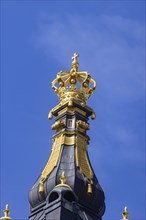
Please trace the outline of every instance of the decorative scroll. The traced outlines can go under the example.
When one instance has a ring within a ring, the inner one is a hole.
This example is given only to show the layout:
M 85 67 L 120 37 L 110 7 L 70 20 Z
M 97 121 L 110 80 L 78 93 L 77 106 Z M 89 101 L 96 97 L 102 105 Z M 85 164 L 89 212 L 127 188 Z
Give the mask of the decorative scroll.
M 87 142 L 85 138 L 79 135 L 77 135 L 76 140 L 76 166 L 79 167 L 80 172 L 84 174 L 85 177 L 89 180 L 91 180 L 93 176 L 93 173 L 90 165 L 88 160 L 87 153 Z
M 49 159 L 43 171 L 41 176 L 40 185 L 39 192 L 43 192 L 44 191 L 43 186 L 43 185 L 47 178 L 51 173 L 53 170 L 57 165 L 59 158 L 61 152 L 62 142 L 63 135 L 61 134 L 60 136 L 56 137 L 53 145 L 51 154 Z
M 65 127 L 65 123 L 64 120 L 60 120 L 56 122 L 52 125 L 52 130 L 54 130 L 58 131 Z
M 81 120 L 78 120 L 76 123 L 77 129 L 82 130 L 80 131 L 85 130 L 83 131 L 87 130 L 90 130 L 90 128 L 89 124 Z

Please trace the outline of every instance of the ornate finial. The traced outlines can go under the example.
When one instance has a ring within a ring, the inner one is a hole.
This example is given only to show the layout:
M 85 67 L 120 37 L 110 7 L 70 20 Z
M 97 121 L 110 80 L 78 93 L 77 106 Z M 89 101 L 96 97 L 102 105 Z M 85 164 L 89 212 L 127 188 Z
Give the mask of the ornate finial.
M 73 100 L 73 99 L 80 102 L 81 103 L 86 104 L 87 99 L 89 98 L 95 89 L 96 87 L 96 83 L 91 77 L 89 73 L 84 71 L 82 72 L 78 72 L 78 66 L 77 57 L 80 55 L 77 53 L 76 52 L 72 58 L 72 67 L 70 71 L 70 72 L 65 71 L 61 71 L 57 74 L 57 78 L 53 80 L 52 85 L 53 90 L 54 88 L 55 93 L 57 93 L 59 97 L 61 102 L 63 103 L 67 101 Z M 81 87 L 78 86 L 81 85 Z M 92 84 L 92 88 L 91 86 Z
M 78 71 L 78 67 L 79 65 L 77 61 L 77 57 L 79 57 L 79 54 L 78 53 L 74 53 L 74 56 L 72 58 L 72 64 L 73 70 Z
M 67 179 L 65 175 L 65 172 L 63 170 L 61 177 L 60 178 L 61 184 L 65 184 Z
M 72 63 L 78 62 L 77 61 L 77 57 L 79 57 L 79 54 L 78 53 L 74 53 L 74 56 L 72 58 L 73 62 Z
M 128 215 L 129 215 L 127 207 L 125 207 L 124 210 L 123 214 L 122 212 L 123 218 L 122 220 L 128 220 Z
M 67 184 L 66 183 L 67 177 L 65 176 L 65 172 L 63 171 L 60 177 L 60 179 L 61 183 L 55 186 L 55 188 L 60 187 L 65 187 L 70 189 L 71 190 L 72 190 L 70 186 Z
M 4 213 L 4 217 L 1 217 L 0 220 L 13 220 L 9 217 L 10 211 L 8 208 L 8 204 L 7 203 L 5 210 L 3 211 Z

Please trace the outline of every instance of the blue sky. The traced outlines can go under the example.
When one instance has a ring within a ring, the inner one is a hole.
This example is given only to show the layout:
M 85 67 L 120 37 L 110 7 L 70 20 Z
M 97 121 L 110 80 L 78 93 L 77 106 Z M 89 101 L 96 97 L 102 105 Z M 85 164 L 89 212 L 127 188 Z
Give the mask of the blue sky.
M 6 202 L 10 205 L 12 219 L 27 219 L 29 214 L 28 191 L 43 169 L 49 156 L 52 144 L 51 136 L 53 135 L 51 128 L 52 121 L 47 120 L 48 111 L 58 103 L 58 98 L 51 88 L 51 82 L 55 77 L 57 72 L 61 70 L 70 70 L 71 58 L 74 52 L 79 52 L 79 70 L 87 70 L 97 82 L 97 88 L 87 104 L 95 110 L 97 117 L 95 121 L 90 121 L 91 129 L 88 133 L 91 138 L 89 152 L 91 162 L 97 177 L 105 192 L 106 200 L 106 210 L 103 220 L 117 220 L 122 218 L 121 214 L 124 206 L 128 206 L 130 214 L 129 219 L 134 220 L 146 220 L 145 211 L 145 129 L 145 31 L 145 1 L 140 1 L 33 1 L 3 1 L 1 3 L 1 176 L 0 209 L 4 209 Z

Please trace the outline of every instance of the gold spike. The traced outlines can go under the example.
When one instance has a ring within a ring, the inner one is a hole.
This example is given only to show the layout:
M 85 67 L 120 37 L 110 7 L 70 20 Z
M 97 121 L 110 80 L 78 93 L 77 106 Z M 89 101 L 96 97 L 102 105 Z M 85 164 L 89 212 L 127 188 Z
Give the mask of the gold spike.
M 124 210 L 123 214 L 122 212 L 123 218 L 122 220 L 128 220 L 128 214 L 129 216 L 128 209 L 129 208 L 125 207 Z
M 60 178 L 61 184 L 65 184 L 67 179 L 66 175 L 65 177 L 65 172 L 63 170 L 61 177 Z
M 9 217 L 10 211 L 8 208 L 8 204 L 7 203 L 5 210 L 3 211 L 4 213 L 4 217 L 1 217 L 0 220 L 11 220 L 13 219 Z
M 48 119 L 50 119 L 50 121 L 53 117 L 52 111 L 50 111 L 48 115 Z
M 96 119 L 96 117 L 95 112 L 92 112 L 91 118 L 92 120 Z

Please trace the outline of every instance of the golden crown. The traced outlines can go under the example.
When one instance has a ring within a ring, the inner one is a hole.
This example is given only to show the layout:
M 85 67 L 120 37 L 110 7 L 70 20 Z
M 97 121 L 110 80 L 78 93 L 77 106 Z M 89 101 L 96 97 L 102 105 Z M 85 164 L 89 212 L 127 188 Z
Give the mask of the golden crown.
M 52 87 L 57 94 L 58 94 L 60 101 L 60 102 L 64 102 L 68 100 L 72 100 L 73 99 L 82 103 L 85 104 L 87 100 L 91 95 L 96 88 L 96 83 L 91 77 L 89 73 L 84 71 L 82 72 L 78 72 L 78 67 L 79 65 L 77 61 L 77 57 L 80 55 L 77 53 L 76 52 L 72 58 L 72 67 L 70 71 L 71 72 L 64 71 L 60 71 L 57 75 L 56 80 L 55 78 L 52 82 Z

